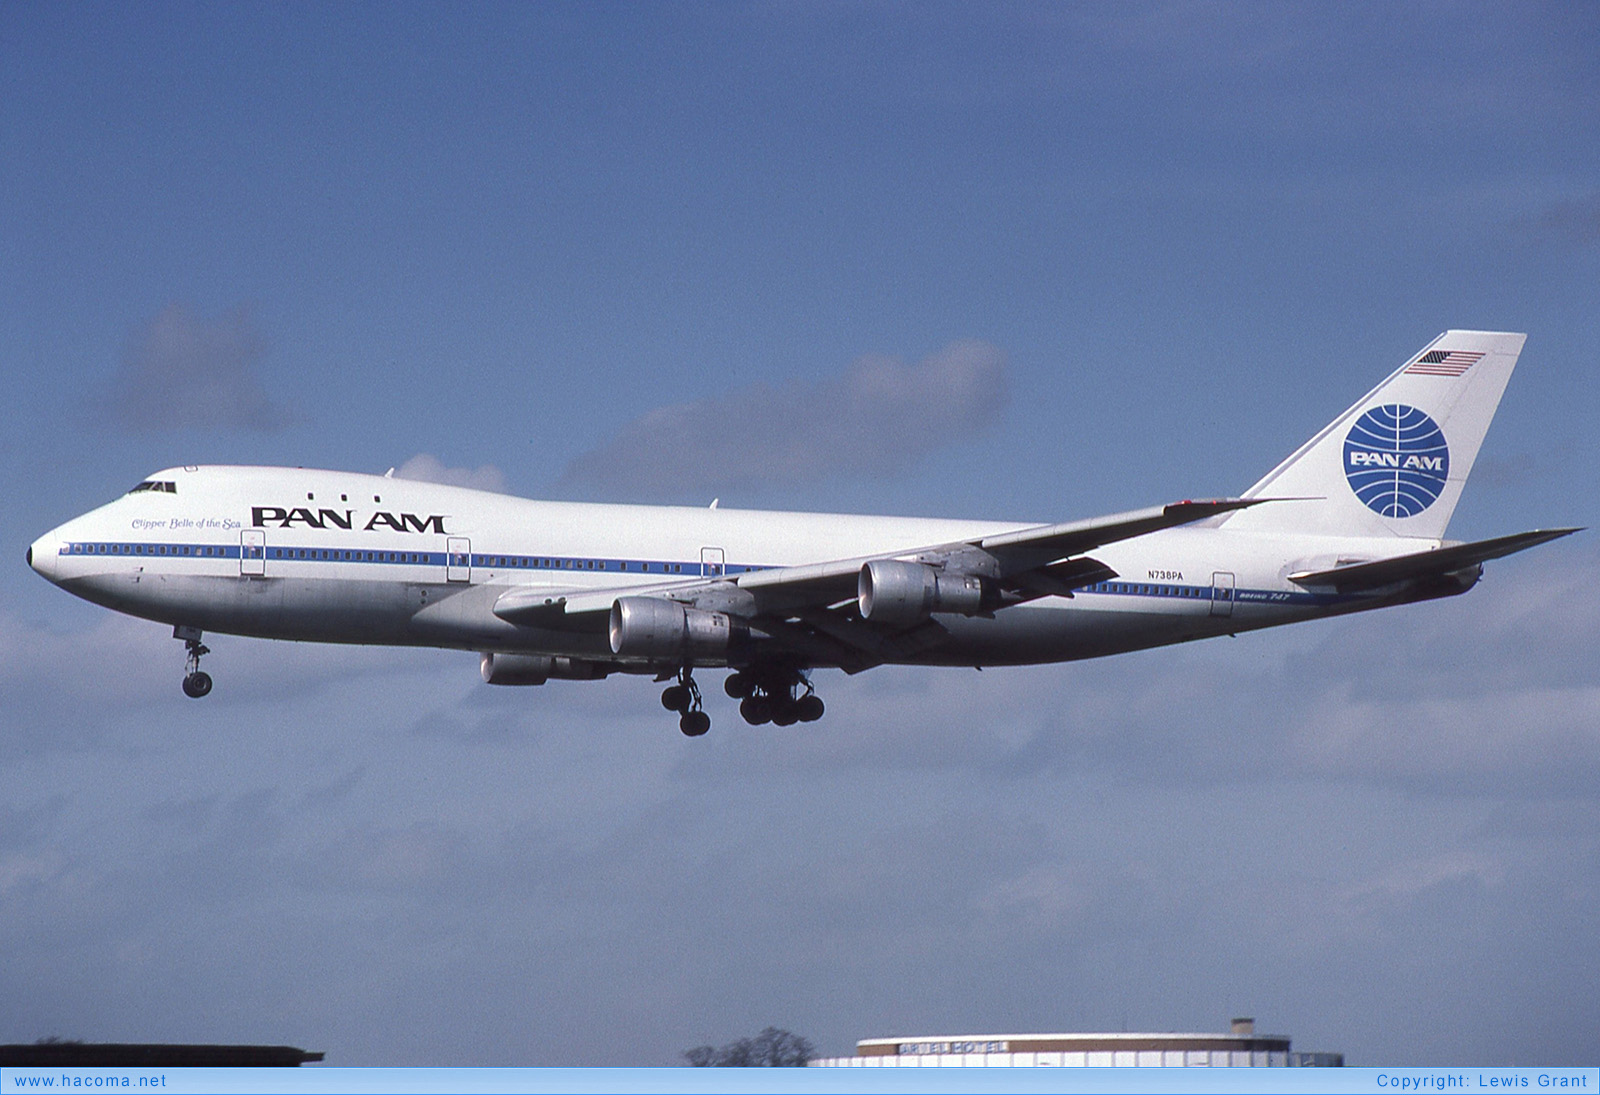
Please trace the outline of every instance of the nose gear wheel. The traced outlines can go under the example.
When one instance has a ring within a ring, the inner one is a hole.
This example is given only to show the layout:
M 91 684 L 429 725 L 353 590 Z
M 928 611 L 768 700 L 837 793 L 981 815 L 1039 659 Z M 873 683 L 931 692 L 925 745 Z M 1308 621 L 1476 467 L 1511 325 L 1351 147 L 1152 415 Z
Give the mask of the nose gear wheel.
M 211 692 L 213 685 L 212 677 L 199 669 L 201 657 L 211 651 L 202 643 L 202 632 L 196 628 L 177 626 L 174 630 L 174 637 L 185 640 L 186 652 L 186 669 L 182 684 L 184 694 L 194 699 L 202 698 Z

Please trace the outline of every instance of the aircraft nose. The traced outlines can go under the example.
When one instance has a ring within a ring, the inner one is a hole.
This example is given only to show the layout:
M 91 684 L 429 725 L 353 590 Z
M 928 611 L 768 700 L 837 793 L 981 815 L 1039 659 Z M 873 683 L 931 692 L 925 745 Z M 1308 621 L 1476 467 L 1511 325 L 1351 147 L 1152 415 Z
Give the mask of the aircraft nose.
M 40 537 L 28 548 L 26 557 L 29 566 L 46 579 L 52 581 L 56 580 L 61 540 L 54 531 Z

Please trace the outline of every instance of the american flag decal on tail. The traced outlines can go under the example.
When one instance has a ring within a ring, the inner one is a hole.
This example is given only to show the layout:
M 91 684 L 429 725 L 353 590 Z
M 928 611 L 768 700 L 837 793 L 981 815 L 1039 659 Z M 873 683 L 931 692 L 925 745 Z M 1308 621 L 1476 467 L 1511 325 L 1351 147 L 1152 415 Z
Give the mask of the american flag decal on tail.
M 1446 377 L 1460 377 L 1480 359 L 1484 356 L 1482 352 L 1433 350 L 1424 354 L 1404 371 L 1408 374 L 1416 374 Z

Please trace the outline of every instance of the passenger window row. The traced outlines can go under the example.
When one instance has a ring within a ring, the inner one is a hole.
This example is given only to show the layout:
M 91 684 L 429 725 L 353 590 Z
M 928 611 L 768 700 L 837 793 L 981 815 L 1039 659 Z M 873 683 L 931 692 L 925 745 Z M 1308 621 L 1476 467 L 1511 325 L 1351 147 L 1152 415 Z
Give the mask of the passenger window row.
M 178 545 L 129 543 L 87 543 L 76 542 L 64 545 L 60 554 L 79 555 L 147 555 L 201 557 L 226 557 L 237 550 L 218 546 L 176 544 Z
M 1213 593 L 1212 587 L 1179 586 L 1141 583 L 1101 582 L 1087 587 L 1087 591 L 1092 592 L 1131 595 L 1171 597 L 1211 600 Z

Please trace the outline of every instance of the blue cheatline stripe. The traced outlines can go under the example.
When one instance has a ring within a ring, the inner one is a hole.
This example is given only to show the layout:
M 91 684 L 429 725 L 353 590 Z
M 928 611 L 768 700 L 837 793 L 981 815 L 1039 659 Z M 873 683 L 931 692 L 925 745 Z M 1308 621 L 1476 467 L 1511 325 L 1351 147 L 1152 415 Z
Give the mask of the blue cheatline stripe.
M 473 568 L 698 577 L 724 576 L 769 569 L 759 565 L 725 564 L 702 575 L 700 562 L 513 555 L 471 552 L 470 564 Z M 264 549 L 264 559 L 275 563 L 318 562 L 446 567 L 452 553 L 432 551 L 381 551 L 362 549 L 269 546 Z M 60 555 L 221 559 L 240 559 L 241 551 L 239 544 L 203 544 L 72 542 L 61 546 Z M 1192 601 L 1202 603 L 1226 600 L 1219 587 L 1149 582 L 1107 581 L 1080 588 L 1076 593 Z M 1235 603 L 1324 605 L 1357 598 L 1300 591 L 1240 589 L 1229 591 Z
M 415 565 L 443 567 L 451 563 L 479 568 L 579 572 L 606 572 L 690 577 L 730 575 L 768 569 L 758 565 L 708 564 L 704 575 L 700 561 L 601 559 L 574 557 L 471 553 L 469 560 L 445 551 L 403 551 L 268 545 L 249 556 L 275 562 L 330 562 L 360 564 Z M 242 550 L 239 544 L 186 544 L 127 542 L 74 542 L 62 544 L 58 553 L 65 556 L 167 557 L 209 559 L 240 559 Z
M 1096 583 L 1076 590 L 1078 594 L 1099 594 L 1128 597 L 1187 600 L 1205 603 L 1232 601 L 1236 603 L 1302 605 L 1325 605 L 1357 598 L 1333 594 L 1321 594 L 1304 591 L 1237 589 L 1222 587 L 1168 584 L 1164 583 L 1109 581 Z M 1221 592 L 1232 596 L 1217 596 Z

